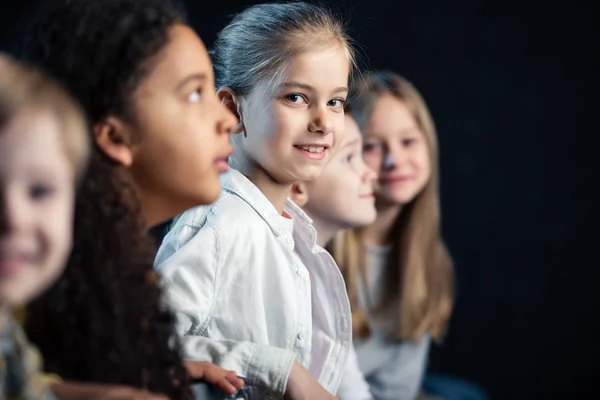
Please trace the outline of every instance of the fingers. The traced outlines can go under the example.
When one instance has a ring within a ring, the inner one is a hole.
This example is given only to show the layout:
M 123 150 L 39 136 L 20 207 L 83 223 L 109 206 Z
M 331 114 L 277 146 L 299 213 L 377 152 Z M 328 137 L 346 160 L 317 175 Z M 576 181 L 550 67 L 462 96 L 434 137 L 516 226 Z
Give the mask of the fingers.
M 188 373 L 192 379 L 202 379 L 208 383 L 217 387 L 221 390 L 229 394 L 234 394 L 245 385 L 244 381 L 238 377 L 236 373 L 233 371 L 226 370 L 214 364 L 206 362 L 187 362 L 186 366 Z
M 229 394 L 233 394 L 237 393 L 238 389 L 226 379 L 224 378 L 220 380 L 214 385 L 216 386 L 221 390 Z
M 245 384 L 244 380 L 238 377 L 237 374 L 233 371 L 228 371 L 226 378 L 230 383 L 238 389 L 239 389 L 243 388 Z

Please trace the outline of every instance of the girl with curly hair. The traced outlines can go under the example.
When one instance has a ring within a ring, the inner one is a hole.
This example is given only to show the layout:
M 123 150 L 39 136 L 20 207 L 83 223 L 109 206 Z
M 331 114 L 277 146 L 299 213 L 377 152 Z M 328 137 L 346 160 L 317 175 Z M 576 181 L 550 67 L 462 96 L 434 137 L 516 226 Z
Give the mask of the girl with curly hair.
M 183 363 L 178 341 L 174 336 L 173 315 L 163 304 L 162 291 L 152 270 L 155 247 L 146 230 L 192 206 L 214 202 L 220 193 L 219 174 L 228 170 L 227 159 L 231 153 L 229 134 L 235 124 L 235 117 L 216 99 L 212 66 L 203 43 L 186 23 L 183 13 L 167 0 L 106 0 L 101 2 L 59 0 L 41 12 L 24 47 L 23 57 L 39 65 L 65 85 L 82 104 L 90 119 L 94 145 L 90 168 L 77 197 L 73 251 L 64 275 L 50 291 L 28 308 L 26 330 L 45 356 L 47 369 L 67 380 L 132 386 L 167 395 L 171 399 L 189 398 L 189 377 L 202 378 L 232 393 L 244 384 L 234 374 L 207 363 Z

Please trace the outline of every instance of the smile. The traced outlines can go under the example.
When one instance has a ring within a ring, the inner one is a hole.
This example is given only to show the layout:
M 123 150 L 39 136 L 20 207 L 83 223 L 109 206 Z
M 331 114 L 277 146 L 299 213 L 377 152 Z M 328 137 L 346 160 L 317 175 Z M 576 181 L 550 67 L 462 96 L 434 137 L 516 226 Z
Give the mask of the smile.
M 319 161 L 325 159 L 327 152 L 329 146 L 322 144 L 308 144 L 304 145 L 294 145 L 294 148 L 302 155 L 312 160 Z
M 311 153 L 321 153 L 325 151 L 326 147 L 324 146 L 307 146 L 302 145 L 298 146 L 293 146 L 299 149 L 307 151 Z

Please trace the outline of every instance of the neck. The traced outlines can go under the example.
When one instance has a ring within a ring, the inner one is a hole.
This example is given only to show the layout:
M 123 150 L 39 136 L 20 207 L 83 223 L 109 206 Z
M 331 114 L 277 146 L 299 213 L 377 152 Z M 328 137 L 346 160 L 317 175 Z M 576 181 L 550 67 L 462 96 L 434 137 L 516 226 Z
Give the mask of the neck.
M 277 181 L 266 171 L 259 165 L 246 159 L 241 160 L 241 155 L 238 155 L 236 164 L 232 164 L 236 169 L 247 177 L 265 196 L 274 206 L 279 214 L 282 214 L 286 200 L 290 193 L 292 183 L 282 183 Z
M 327 222 L 323 221 L 319 218 L 315 218 L 307 212 L 313 221 L 313 226 L 317 232 L 317 244 L 323 248 L 333 239 L 335 235 L 340 229 L 339 227 L 332 226 L 332 224 L 328 224 Z
M 138 191 L 142 214 L 144 219 L 143 222 L 145 230 L 149 230 L 151 228 L 169 220 L 173 216 L 178 214 L 175 212 L 171 213 L 164 209 L 166 202 L 151 196 L 145 196 L 143 192 Z
M 401 211 L 401 206 L 397 205 L 390 205 L 376 204 L 377 212 L 377 216 L 375 222 L 362 230 L 362 237 L 365 244 L 375 246 L 383 246 L 388 244 L 388 239 L 389 233 L 393 225 Z
M 293 184 L 282 184 L 275 181 L 268 175 L 264 173 L 260 174 L 256 173 L 254 174 L 246 175 L 251 182 L 257 186 L 257 187 L 274 206 L 279 214 L 282 215 L 286 200 L 289 195 L 292 185 Z

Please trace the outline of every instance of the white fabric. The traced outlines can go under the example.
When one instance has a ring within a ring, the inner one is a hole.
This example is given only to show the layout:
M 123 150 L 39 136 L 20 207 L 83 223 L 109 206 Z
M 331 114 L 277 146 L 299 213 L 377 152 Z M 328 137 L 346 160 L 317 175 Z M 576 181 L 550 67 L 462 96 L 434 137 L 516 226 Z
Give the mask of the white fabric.
M 194 208 L 182 214 L 164 239 L 155 261 L 155 267 L 165 283 L 170 306 L 177 312 L 178 332 L 182 337 L 186 357 L 197 361 L 209 361 L 235 371 L 252 387 L 258 387 L 249 398 L 264 398 L 273 394 L 278 397 L 284 394 L 291 365 L 295 358 L 312 373 L 326 390 L 334 395 L 338 390 L 351 346 L 351 313 L 343 279 L 332 257 L 316 243 L 316 232 L 306 214 L 288 199 L 285 210 L 294 220 L 288 224 L 259 189 L 238 171 L 232 170 L 222 178 L 223 194 L 214 205 Z

